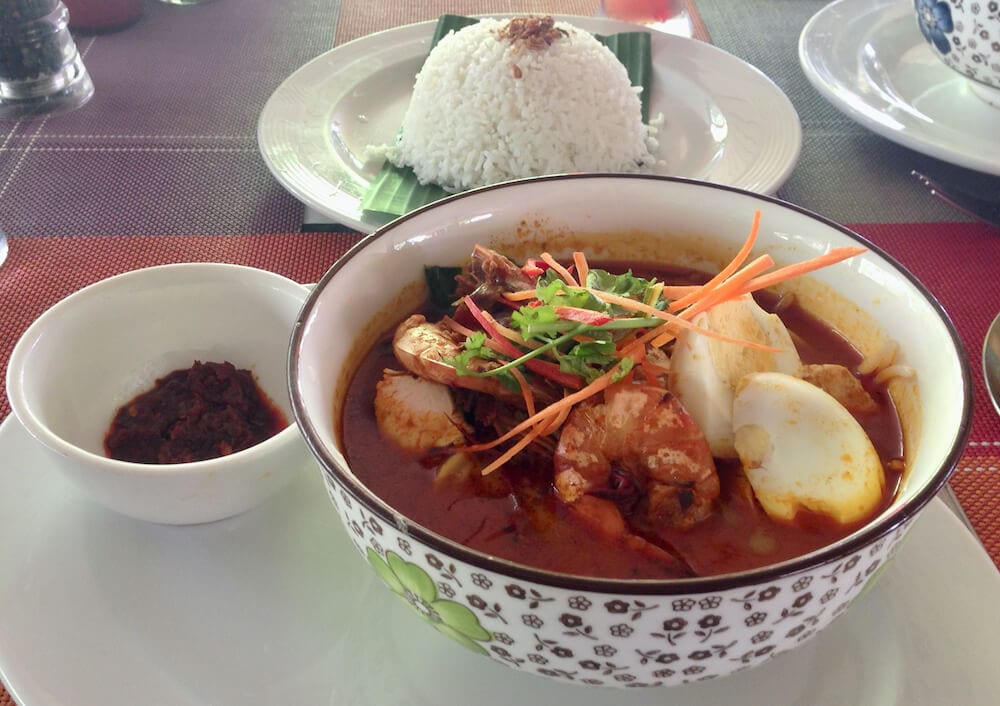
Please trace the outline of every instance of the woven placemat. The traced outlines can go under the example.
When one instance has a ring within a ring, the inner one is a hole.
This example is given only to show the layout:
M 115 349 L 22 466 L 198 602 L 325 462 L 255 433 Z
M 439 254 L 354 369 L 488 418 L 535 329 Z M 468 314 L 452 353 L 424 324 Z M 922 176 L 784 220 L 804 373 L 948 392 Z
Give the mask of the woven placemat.
M 269 235 L 209 236 L 122 236 L 98 208 L 86 219 L 75 218 L 79 228 L 47 230 L 54 220 L 25 221 L 27 235 L 72 231 L 77 237 L 13 238 L 10 256 L 0 275 L 0 373 L 5 373 L 11 348 L 19 335 L 48 306 L 85 285 L 111 275 L 151 265 L 190 261 L 228 262 L 270 269 L 302 282 L 315 281 L 359 236 L 345 233 L 293 233 Z M 989 267 L 1000 260 L 1000 241 L 988 227 L 960 223 L 940 224 L 862 224 L 856 228 L 898 258 L 936 294 L 953 317 L 972 356 L 977 354 L 990 311 L 1000 306 L 1000 284 Z M 976 407 L 970 443 L 951 482 L 994 562 L 1000 567 L 1000 513 L 996 510 L 1000 484 L 1000 422 L 985 400 L 981 372 L 973 365 Z M 805 164 L 799 167 L 781 196 L 842 220 L 887 219 L 886 199 L 879 189 L 864 190 L 874 201 L 847 204 L 848 191 L 839 188 L 837 178 L 815 181 L 810 164 L 827 162 L 825 151 L 866 144 L 847 134 L 855 129 L 821 103 L 799 104 L 800 113 L 824 116 L 831 121 L 827 125 L 806 124 Z M 591 16 L 597 11 L 596 0 L 564 0 L 543 5 L 523 0 L 484 4 L 471 0 L 431 0 L 425 3 L 371 3 L 352 0 L 342 6 L 336 30 L 336 44 L 397 25 L 433 19 L 444 12 L 475 14 L 487 12 L 528 12 Z M 759 8 L 739 7 L 725 0 L 703 0 L 713 10 L 710 24 L 723 47 L 768 70 L 782 53 L 742 32 L 746 18 L 739 13 L 754 12 L 754 26 L 759 25 Z M 276 225 L 288 224 L 295 205 L 279 188 L 254 184 L 256 195 L 276 208 L 250 212 L 249 228 L 274 231 Z M 806 13 L 785 3 L 771 3 L 784 14 L 776 14 L 772 34 L 792 47 L 797 32 L 787 24 L 806 19 Z M 772 76 L 794 99 L 814 100 L 801 75 L 775 70 Z M 947 220 L 951 213 L 934 203 L 918 213 L 898 200 L 889 200 L 904 209 L 895 218 Z M 915 155 L 871 136 L 872 147 L 894 158 L 878 161 L 891 166 Z M 220 178 L 233 173 L 251 174 L 264 185 L 266 174 L 256 165 L 231 165 L 220 161 Z M 695 36 L 708 41 L 708 32 L 692 0 L 685 0 Z M 240 143 L 239 148 L 216 147 L 220 160 L 253 153 L 253 145 Z M 306 52 L 323 45 L 326 30 L 316 22 Z M 60 145 L 52 146 L 53 164 L 43 165 L 45 173 L 62 173 Z M 19 139 L 34 148 L 43 132 L 7 136 L 13 148 Z M 159 232 L 197 232 L 197 224 L 178 224 L 176 218 Z M 0 419 L 10 412 L 5 392 L 0 390 Z M 0 687 L 0 706 L 16 706 L 11 696 Z M 68 152 L 78 134 L 54 134 L 55 139 L 65 139 Z M 177 183 L 181 194 L 192 178 L 181 173 Z M 19 183 L 6 174 L 9 198 Z M 176 150 L 169 143 L 153 150 L 168 155 Z M 978 283 L 977 288 L 953 286 L 956 280 Z M 158 221 L 151 214 L 148 231 L 156 230 Z M 191 203 L 178 203 L 170 208 L 188 210 Z M 93 54 L 93 66 L 99 69 L 102 56 Z M 109 154 L 120 148 L 100 145 Z M 238 193 L 228 207 L 240 203 Z M 258 0 L 253 7 L 266 7 Z
M 968 445 L 951 480 L 951 484 L 995 564 L 1000 567 L 1000 421 L 987 395 L 980 359 L 984 336 L 990 323 L 1000 307 L 1000 280 L 995 272 L 1000 259 L 1000 239 L 995 228 L 979 223 L 904 223 L 900 224 L 858 224 L 853 227 L 896 259 L 923 283 L 938 300 L 952 319 L 966 348 L 973 386 L 974 410 Z
M 30 323 L 54 303 L 84 286 L 113 275 L 144 267 L 179 262 L 225 262 L 269 269 L 300 282 L 314 282 L 361 236 L 346 233 L 292 233 L 283 235 L 219 236 L 124 236 L 112 238 L 92 236 L 11 238 L 9 255 L 0 275 L 0 299 L 4 307 L 0 320 L 0 369 L 5 373 L 13 345 Z M 11 411 L 4 387 L 0 400 L 0 419 Z
M 90 282 L 141 267 L 178 262 L 210 261 L 235 263 L 272 270 L 301 282 L 315 281 L 361 236 L 347 233 L 292 233 L 275 235 L 208 236 L 42 237 L 12 239 L 10 255 L 0 278 L 0 299 L 5 305 L 0 315 L 0 368 L 5 373 L 11 347 L 22 332 L 47 307 Z M 988 313 L 1000 299 L 1000 282 L 987 279 L 989 267 L 1000 260 L 1000 242 L 989 229 L 972 224 L 859 225 L 857 230 L 894 254 L 936 294 L 951 313 L 969 348 L 985 329 Z M 985 400 L 978 398 L 971 442 L 951 483 L 995 563 L 1000 567 L 1000 519 L 995 508 L 1000 485 L 1000 423 Z M 954 286 L 954 261 L 966 258 L 964 277 L 981 285 L 976 289 Z M 15 706 L 11 697 L 0 689 L 0 706 Z M 0 399 L 0 418 L 10 412 L 5 393 Z M 978 392 L 982 384 L 981 376 L 975 380 Z
M 90 282 L 133 269 L 160 264 L 189 261 L 229 262 L 270 269 L 301 282 L 316 281 L 361 235 L 345 233 L 292 233 L 227 237 L 195 236 L 60 237 L 13 238 L 9 257 L 0 280 L 0 299 L 6 306 L 0 321 L 0 371 L 5 372 L 11 348 L 24 329 L 50 305 Z M 970 354 L 975 408 L 969 445 L 960 462 L 952 483 L 995 562 L 1000 566 L 1000 518 L 996 501 L 1000 488 L 1000 422 L 986 396 L 981 369 L 977 362 L 982 338 L 1000 300 L 1000 283 L 990 271 L 1000 259 L 1000 241 L 988 226 L 976 224 L 860 224 L 855 229 L 895 257 L 928 287 L 950 314 Z M 0 396 L 0 418 L 10 410 L 5 391 Z M 976 288 L 955 286 L 957 277 L 979 283 Z
M 971 220 L 928 194 L 909 173 L 915 169 L 953 183 L 967 183 L 972 190 L 987 194 L 1000 192 L 1000 178 L 964 169 L 911 149 L 872 132 L 835 107 L 811 85 L 798 59 L 798 40 L 803 29 L 812 16 L 828 4 L 830 0 L 755 0 L 749 3 L 730 0 L 698 0 L 700 15 L 709 30 L 714 44 L 760 69 L 789 97 L 799 115 L 803 132 L 802 154 L 789 179 L 777 192 L 782 198 L 841 222 L 934 222 Z M 859 40 L 857 52 L 876 50 Z M 913 22 L 914 39 L 919 42 L 919 31 Z

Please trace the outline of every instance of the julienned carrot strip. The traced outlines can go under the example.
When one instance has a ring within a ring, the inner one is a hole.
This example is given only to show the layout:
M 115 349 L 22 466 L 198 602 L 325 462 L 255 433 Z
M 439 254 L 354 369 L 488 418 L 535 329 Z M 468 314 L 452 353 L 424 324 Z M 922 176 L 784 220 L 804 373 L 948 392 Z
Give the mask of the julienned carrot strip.
M 757 342 L 730 337 L 712 330 L 699 327 L 686 319 L 680 318 L 648 330 L 635 340 L 628 343 L 627 347 L 620 347 L 619 351 L 620 355 L 629 356 L 633 355 L 633 351 L 647 343 L 658 348 L 662 347 L 677 337 L 676 328 L 684 328 L 707 337 L 745 347 L 770 352 L 780 352 L 776 348 Z
M 715 288 L 678 315 L 687 320 L 691 319 L 698 314 L 712 307 L 742 295 L 741 288 L 754 278 L 773 266 L 774 262 L 770 255 L 762 255 L 731 276 L 723 283 Z
M 575 251 L 573 254 L 573 258 L 576 268 L 578 281 L 581 286 L 586 286 L 587 279 L 589 271 L 589 266 L 585 254 L 579 251 Z
M 500 467 L 542 434 L 551 434 L 562 425 L 574 405 L 602 391 L 610 386 L 624 359 L 631 358 L 638 364 L 645 360 L 646 344 L 662 345 L 674 339 L 678 328 L 687 328 L 718 339 L 742 345 L 772 351 L 776 349 L 761 344 L 735 339 L 703 329 L 691 323 L 691 319 L 711 307 L 865 252 L 863 248 L 836 248 L 823 255 L 764 274 L 774 263 L 770 256 L 764 255 L 743 266 L 753 248 L 760 226 L 760 212 L 756 211 L 750 231 L 739 252 L 723 270 L 702 286 L 663 287 L 663 296 L 674 300 L 665 312 L 643 302 L 585 287 L 589 266 L 583 253 L 574 253 L 574 264 L 580 279 L 578 285 L 572 274 L 548 253 L 541 254 L 542 261 L 559 274 L 571 289 L 584 289 L 606 303 L 614 304 L 661 319 L 663 323 L 640 334 L 633 332 L 618 345 L 619 362 L 589 384 L 537 412 L 532 412 L 533 402 L 526 397 L 529 417 L 492 441 L 468 447 L 465 451 L 474 452 L 492 448 L 513 438 L 523 432 L 527 433 L 481 472 L 485 475 Z M 470 302 L 470 310 L 490 336 L 497 346 L 516 348 L 504 335 L 515 332 L 507 330 L 502 334 L 496 330 L 500 325 Z M 535 291 L 525 290 L 505 295 L 510 302 L 534 299 Z M 528 395 L 523 376 L 517 380 Z M 526 364 L 544 362 L 531 359 Z
M 505 292 L 503 295 L 504 299 L 514 302 L 529 300 L 536 298 L 536 290 L 532 289 L 522 290 L 515 292 Z
M 485 476 L 498 469 L 537 438 L 543 435 L 544 427 L 540 425 L 533 428 L 514 444 L 496 459 L 481 470 L 481 474 Z
M 763 350 L 773 351 L 774 349 L 765 345 L 740 339 L 735 339 L 694 325 L 688 320 L 695 314 L 687 315 L 690 308 L 678 314 L 673 314 L 659 310 L 628 298 L 610 294 L 596 290 L 588 290 L 608 302 L 646 313 L 661 319 L 668 325 L 673 324 L 682 328 L 689 328 L 701 334 L 725 341 Z M 771 266 L 768 264 L 769 256 L 764 255 L 757 259 L 761 262 L 749 270 L 747 277 L 753 276 L 758 268 Z M 670 329 L 661 326 L 650 330 L 662 333 Z M 642 335 L 639 340 L 646 342 L 652 339 Z
M 774 271 L 755 278 L 747 282 L 740 293 L 748 293 L 769 287 L 792 278 L 803 275 L 866 252 L 866 248 L 854 247 L 842 247 L 833 249 L 822 255 L 797 263 L 780 268 Z
M 591 288 L 582 288 L 603 302 L 620 306 L 631 311 L 644 313 L 654 317 L 660 318 L 666 321 L 673 320 L 674 315 L 634 299 Z
M 542 434 L 547 436 L 552 434 L 560 428 L 565 422 L 572 408 L 568 407 L 562 410 L 552 419 L 541 424 L 542 430 Z
M 556 260 L 551 254 L 544 252 L 539 257 L 567 283 L 572 286 L 576 286 L 579 284 L 570 272 Z
M 754 266 L 762 259 L 759 258 L 704 297 L 678 315 L 688 320 L 699 313 L 724 302 L 808 273 L 865 252 L 864 248 L 844 247 L 834 249 L 822 255 L 778 269 L 773 272 L 759 275 L 753 274 L 761 265 Z M 651 339 L 651 345 L 661 347 L 676 337 L 665 331 L 661 335 Z
M 702 285 L 663 285 L 661 295 L 669 299 L 674 300 L 686 296 L 703 288 Z M 535 299 L 537 295 L 536 290 L 521 290 L 514 292 L 505 292 L 502 297 L 509 302 L 518 302 L 529 301 Z
M 727 266 L 703 285 L 696 291 L 671 302 L 669 311 L 677 311 L 688 306 L 698 299 L 703 292 L 709 292 L 726 280 L 737 271 L 749 255 L 755 243 L 759 230 L 761 213 L 758 209 L 754 214 L 754 219 L 749 233 L 741 248 Z
M 720 340 L 763 350 L 773 351 L 774 349 L 766 345 L 740 339 L 736 339 L 693 325 L 684 315 L 686 311 L 679 314 L 672 314 L 648 306 L 627 298 L 600 292 L 601 297 L 606 299 L 608 303 L 614 303 L 647 313 L 664 320 L 664 324 L 655 328 L 651 329 L 631 343 L 627 344 L 630 353 L 621 352 L 626 356 L 633 355 L 635 351 L 640 349 L 639 342 L 644 344 L 652 340 L 658 335 L 669 332 L 674 336 L 670 326 L 691 329 L 703 335 L 709 336 Z M 600 290 L 592 290 L 596 296 Z M 657 335 L 648 335 L 655 331 Z M 622 352 L 621 343 L 618 349 Z
M 529 416 L 535 414 L 535 406 L 533 394 L 529 385 L 523 374 L 515 368 L 510 371 L 520 387 L 525 404 L 525 407 Z
M 496 439 L 491 441 L 463 448 L 464 451 L 475 452 L 492 448 L 537 425 L 542 421 L 548 419 L 562 410 L 568 408 L 604 390 L 611 384 L 613 376 L 618 369 L 619 365 L 615 366 L 594 380 L 582 389 L 570 394 L 540 410 L 515 426 Z
M 495 329 L 504 337 L 518 345 L 533 349 L 541 346 L 542 344 L 536 341 L 527 341 L 516 331 L 499 323 L 488 311 L 482 311 L 483 316 L 487 318 Z
M 524 341 L 518 333 L 498 323 L 494 317 L 483 311 L 483 315 L 489 317 L 489 321 L 496 326 L 499 332 L 510 338 L 514 342 L 529 348 L 540 347 L 541 344 L 534 341 Z M 443 325 L 467 339 L 473 335 L 475 331 L 446 316 L 441 320 Z M 489 338 L 484 344 L 496 352 L 501 353 L 510 350 L 510 349 L 495 342 Z
M 480 325 L 489 337 L 502 346 L 510 346 L 516 350 L 493 325 L 491 318 L 487 316 L 479 306 L 473 301 L 471 297 L 466 297 L 464 302 L 470 313 Z
M 467 338 L 475 332 L 461 324 L 449 316 L 444 316 L 441 321 L 441 324 L 447 328 Z
M 702 285 L 664 285 L 660 295 L 670 300 L 678 299 L 694 292 L 700 291 L 702 289 Z
M 565 396 L 560 400 L 551 404 L 523 421 L 496 439 L 491 441 L 463 448 L 465 452 L 476 452 L 489 449 L 510 439 L 523 431 L 530 430 L 514 447 L 484 469 L 482 473 L 486 475 L 502 465 L 532 440 L 549 428 L 562 416 L 563 421 L 576 404 L 602 391 L 611 385 L 616 372 L 620 366 L 620 362 L 579 391 Z M 541 423 L 555 415 L 555 419 L 545 423 Z M 644 351 L 639 354 L 644 357 Z

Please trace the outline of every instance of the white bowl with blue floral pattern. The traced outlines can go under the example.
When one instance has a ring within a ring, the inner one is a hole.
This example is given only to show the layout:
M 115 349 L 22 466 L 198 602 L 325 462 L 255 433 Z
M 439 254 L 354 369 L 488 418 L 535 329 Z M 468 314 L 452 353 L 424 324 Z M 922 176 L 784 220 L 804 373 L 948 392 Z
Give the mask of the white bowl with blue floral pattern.
M 582 685 L 625 687 L 666 686 L 715 678 L 762 664 L 816 636 L 860 596 L 892 558 L 917 514 L 947 481 L 965 445 L 971 412 L 970 372 L 954 326 L 928 291 L 890 257 L 847 229 L 775 199 L 703 182 L 652 176 L 575 175 L 524 180 L 460 194 L 396 220 L 362 241 L 325 274 L 303 309 L 292 340 L 289 369 L 294 414 L 319 464 L 333 505 L 354 545 L 381 579 L 433 629 L 476 652 L 521 671 Z M 795 283 L 794 292 L 809 310 L 833 321 L 865 353 L 872 354 L 890 339 L 900 344 L 899 363 L 913 368 L 917 377 L 890 388 L 900 413 L 906 447 L 905 479 L 891 506 L 868 524 L 837 543 L 797 559 L 740 574 L 677 580 L 599 579 L 553 573 L 498 559 L 469 549 L 411 521 L 368 490 L 346 460 L 340 434 L 345 389 L 355 367 L 378 336 L 420 303 L 424 265 L 461 264 L 478 242 L 518 256 L 545 248 L 557 255 L 582 247 L 610 261 L 667 259 L 687 266 L 720 267 L 740 245 L 756 209 L 762 213 L 758 247 L 781 263 L 802 259 L 836 246 L 863 244 L 869 252 Z
M 918 27 L 932 50 L 947 66 L 970 79 L 970 87 L 974 93 L 996 107 L 1000 108 L 1000 0 L 913 0 Z M 995 125 L 988 129 L 997 129 Z

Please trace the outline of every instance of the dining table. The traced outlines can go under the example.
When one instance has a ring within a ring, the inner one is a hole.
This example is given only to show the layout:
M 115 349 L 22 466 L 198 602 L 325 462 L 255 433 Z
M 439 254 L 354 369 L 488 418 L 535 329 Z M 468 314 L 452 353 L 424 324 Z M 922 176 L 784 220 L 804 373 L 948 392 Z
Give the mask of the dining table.
M 388 29 L 436 19 L 441 14 L 535 13 L 592 17 L 600 11 L 596 0 L 284 0 L 210 0 L 190 5 L 144 0 L 140 17 L 124 28 L 95 33 L 74 30 L 74 40 L 96 89 L 91 101 L 73 111 L 0 122 L 0 226 L 9 238 L 9 254 L 0 271 L 0 418 L 9 435 L 16 424 L 3 384 L 12 348 L 25 329 L 50 306 L 90 283 L 134 269 L 175 262 L 227 262 L 268 269 L 303 283 L 316 282 L 364 234 L 297 198 L 274 176 L 258 146 L 258 120 L 270 96 L 300 67 L 332 49 Z M 958 331 L 968 362 L 974 400 L 967 444 L 949 482 L 973 528 L 976 542 L 997 570 L 1000 564 L 1000 420 L 987 395 L 980 357 L 987 328 L 1000 309 L 1000 227 L 972 218 L 931 195 L 910 173 L 915 170 L 1000 198 L 1000 177 L 899 142 L 864 125 L 818 90 L 803 70 L 798 41 L 805 25 L 827 4 L 821 0 L 676 0 L 670 31 L 720 48 L 763 73 L 791 100 L 801 125 L 801 149 L 790 173 L 772 196 L 848 227 L 907 268 L 938 300 Z M 75 703 L 26 695 L 51 693 L 11 665 L 10 654 L 40 649 L 28 638 L 21 649 L 0 637 L 0 706 Z M 262 698 L 202 700 L 192 691 L 169 703 L 284 703 L 276 692 Z M 67 487 L 67 507 L 90 502 Z M 82 706 L 101 706 L 88 698 L 89 681 L 78 702 Z M 135 693 L 121 703 L 154 703 Z M 32 578 L 13 577 L 0 566 L 0 582 Z M 13 536 L 8 516 L 0 544 Z M 991 127 L 1000 143 L 1000 111 Z M 15 517 L 15 523 L 36 522 L 37 518 Z M 0 614 L 19 607 L 0 604 Z M 911 0 L 878 0 L 908 5 Z

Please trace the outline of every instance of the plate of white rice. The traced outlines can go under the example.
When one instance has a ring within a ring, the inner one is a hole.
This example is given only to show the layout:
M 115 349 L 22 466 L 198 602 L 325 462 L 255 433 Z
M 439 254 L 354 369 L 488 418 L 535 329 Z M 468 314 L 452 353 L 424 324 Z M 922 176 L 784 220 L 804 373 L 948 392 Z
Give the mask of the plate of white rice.
M 621 64 L 596 55 L 587 33 L 607 35 L 638 30 L 636 26 L 604 18 L 555 16 L 557 31 L 585 36 L 552 42 L 547 63 L 539 63 L 528 50 L 510 60 L 509 51 L 463 85 L 455 76 L 472 74 L 472 44 L 443 53 L 444 39 L 435 49 L 436 63 L 422 72 L 437 21 L 418 23 L 376 33 L 337 47 L 301 67 L 279 86 L 265 105 L 258 123 L 258 144 L 263 158 L 278 181 L 299 200 L 333 222 L 367 233 L 392 217 L 361 209 L 361 201 L 386 158 L 413 167 L 419 178 L 454 191 L 534 174 L 574 172 L 652 172 L 715 182 L 762 193 L 774 193 L 791 172 L 801 149 L 801 128 L 797 114 L 785 94 L 762 72 L 719 48 L 694 39 L 657 32 L 651 32 L 652 73 L 647 124 L 632 117 L 638 105 L 637 91 L 621 84 Z M 469 61 L 453 61 L 462 51 L 469 52 Z

